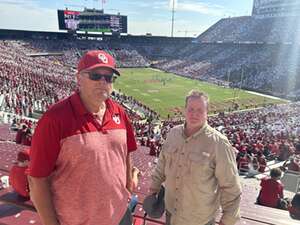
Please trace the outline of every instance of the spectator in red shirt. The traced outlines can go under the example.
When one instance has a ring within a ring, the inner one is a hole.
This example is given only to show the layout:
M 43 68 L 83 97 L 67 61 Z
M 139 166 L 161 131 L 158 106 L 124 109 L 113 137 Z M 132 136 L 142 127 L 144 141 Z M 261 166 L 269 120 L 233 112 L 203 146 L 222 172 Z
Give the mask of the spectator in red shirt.
M 244 155 L 240 158 L 239 159 L 237 163 L 238 168 L 240 176 L 241 175 L 245 175 L 249 172 L 250 166 L 252 162 L 251 157 L 249 154 L 246 154 Z
M 289 158 L 283 165 L 282 167 L 283 171 L 291 171 L 300 173 L 300 145 L 298 142 L 295 147 L 295 151 L 294 155 Z
M 156 145 L 154 140 L 151 140 L 150 143 L 150 148 L 149 155 L 154 156 L 156 155 Z
M 27 128 L 25 132 L 25 134 L 24 132 L 22 136 L 21 143 L 23 145 L 29 146 L 31 145 L 31 141 L 32 137 L 31 130 L 30 128 Z
M 268 178 L 262 179 L 260 184 L 261 188 L 257 201 L 258 204 L 270 207 L 283 209 L 287 209 L 288 204 L 286 200 L 284 200 L 283 190 L 284 188 L 280 181 L 280 179 L 282 175 L 282 171 L 278 168 L 275 168 L 270 171 L 270 174 L 271 178 Z
M 258 170 L 260 173 L 264 173 L 265 171 L 266 165 L 267 167 L 267 162 L 264 155 L 260 152 L 258 152 L 257 157 L 259 166 Z
M 27 125 L 25 124 L 23 124 L 22 123 L 21 128 L 19 128 L 16 135 L 16 139 L 15 140 L 17 144 L 21 144 L 23 139 L 24 139 L 25 134 L 27 129 Z
M 33 136 L 30 157 L 29 178 L 30 196 L 44 225 L 120 225 L 132 223 L 131 213 L 128 209 L 128 201 L 135 182 L 132 177 L 133 173 L 130 152 L 134 151 L 137 147 L 132 126 L 127 115 L 122 107 L 110 98 L 112 91 L 112 84 L 115 78 L 115 74 L 120 75 L 116 67 L 114 58 L 105 51 L 87 51 L 80 60 L 77 69 L 78 71 L 76 75 L 79 90 L 67 98 L 53 105 L 42 117 L 39 121 Z
M 15 191 L 17 193 L 21 196 L 24 197 L 29 198 L 29 192 L 28 185 L 27 176 L 26 172 L 28 168 L 29 160 L 30 149 L 29 148 L 19 152 L 17 156 L 17 161 L 15 165 L 13 165 L 10 171 L 9 178 L 9 182 Z

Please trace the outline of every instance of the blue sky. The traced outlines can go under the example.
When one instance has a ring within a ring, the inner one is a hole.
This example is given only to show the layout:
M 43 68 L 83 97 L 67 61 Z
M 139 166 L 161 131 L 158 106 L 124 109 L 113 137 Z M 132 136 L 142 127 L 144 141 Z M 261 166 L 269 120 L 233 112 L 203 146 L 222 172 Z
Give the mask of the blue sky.
M 95 8 L 101 8 L 101 0 L 11 0 L 0 0 L 0 29 L 16 29 L 46 31 L 58 31 L 57 9 L 63 9 L 67 7 L 74 10 L 82 10 L 84 6 Z M 243 16 L 251 14 L 253 0 L 174 0 L 176 7 L 174 29 L 174 36 L 194 36 L 200 34 L 220 19 L 226 17 Z M 105 0 L 104 8 L 105 12 L 113 14 L 119 12 L 123 15 L 128 15 L 128 33 L 133 34 L 140 34 L 151 33 L 155 35 L 170 36 L 171 30 L 171 0 Z

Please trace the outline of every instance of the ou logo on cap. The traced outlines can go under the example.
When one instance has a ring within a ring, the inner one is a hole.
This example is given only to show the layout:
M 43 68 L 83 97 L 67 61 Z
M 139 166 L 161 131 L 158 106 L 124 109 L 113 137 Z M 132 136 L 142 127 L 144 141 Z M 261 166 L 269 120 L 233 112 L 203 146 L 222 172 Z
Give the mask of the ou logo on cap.
M 108 63 L 108 59 L 106 55 L 102 53 L 100 53 L 99 52 L 98 57 L 103 63 L 107 64 Z

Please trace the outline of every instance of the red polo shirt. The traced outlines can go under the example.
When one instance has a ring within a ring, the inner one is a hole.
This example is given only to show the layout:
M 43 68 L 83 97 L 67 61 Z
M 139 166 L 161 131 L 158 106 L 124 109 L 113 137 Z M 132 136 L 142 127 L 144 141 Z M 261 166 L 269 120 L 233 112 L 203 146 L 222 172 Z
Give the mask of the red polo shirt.
M 110 99 L 106 100 L 106 110 L 101 126 L 92 114 L 87 111 L 82 102 L 78 93 L 76 93 L 51 107 L 43 116 L 39 121 L 33 137 L 31 149 L 31 157 L 29 175 L 33 177 L 50 177 L 53 201 L 59 221 L 61 225 L 117 225 L 126 211 L 129 194 L 126 188 L 126 157 L 129 152 L 133 151 L 137 148 L 132 127 L 129 120 L 122 107 Z

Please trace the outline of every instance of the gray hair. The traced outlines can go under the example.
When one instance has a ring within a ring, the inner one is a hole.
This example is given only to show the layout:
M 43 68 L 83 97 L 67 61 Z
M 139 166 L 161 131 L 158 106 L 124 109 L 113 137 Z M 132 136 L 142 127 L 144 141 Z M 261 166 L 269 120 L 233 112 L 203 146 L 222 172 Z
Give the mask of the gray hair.
M 185 108 L 187 105 L 187 103 L 189 99 L 193 98 L 198 99 L 202 98 L 205 100 L 207 107 L 207 109 L 208 111 L 209 99 L 208 95 L 204 92 L 202 92 L 198 90 L 192 90 L 186 95 L 185 102 Z

